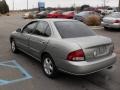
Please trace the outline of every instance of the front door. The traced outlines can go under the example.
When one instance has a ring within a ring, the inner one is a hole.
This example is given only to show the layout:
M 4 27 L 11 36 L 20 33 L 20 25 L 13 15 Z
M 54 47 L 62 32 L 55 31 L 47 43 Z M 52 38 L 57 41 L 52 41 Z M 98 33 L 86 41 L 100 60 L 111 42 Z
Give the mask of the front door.
M 18 41 L 16 43 L 19 48 L 26 52 L 30 51 L 29 50 L 29 41 L 31 33 L 33 32 L 35 27 L 37 24 L 37 22 L 33 21 L 35 22 L 31 22 L 24 27 L 22 31 L 19 35 L 17 39 L 19 39 L 15 41 Z

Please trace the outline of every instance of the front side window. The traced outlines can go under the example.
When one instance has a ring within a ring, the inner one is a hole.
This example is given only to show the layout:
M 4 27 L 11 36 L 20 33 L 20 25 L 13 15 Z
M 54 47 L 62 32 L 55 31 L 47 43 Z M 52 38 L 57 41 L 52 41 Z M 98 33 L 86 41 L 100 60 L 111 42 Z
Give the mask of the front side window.
M 50 36 L 51 34 L 51 32 L 50 27 L 48 23 L 44 21 L 40 21 L 37 26 L 34 32 L 32 33 L 36 35 L 46 36 Z
M 93 31 L 84 24 L 79 22 L 80 21 L 58 21 L 54 23 L 56 24 L 55 25 L 58 31 L 62 38 L 70 38 L 81 37 L 90 36 L 94 36 L 95 34 Z
M 30 23 L 26 26 L 23 28 L 23 33 L 29 33 L 29 34 L 33 32 L 34 29 L 37 24 L 37 22 L 32 22 Z

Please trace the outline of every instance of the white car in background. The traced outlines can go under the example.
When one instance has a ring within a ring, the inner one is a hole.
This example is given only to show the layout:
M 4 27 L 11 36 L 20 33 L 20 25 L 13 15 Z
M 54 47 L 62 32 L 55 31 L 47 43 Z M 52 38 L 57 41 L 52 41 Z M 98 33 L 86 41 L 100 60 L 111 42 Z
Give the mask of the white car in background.
M 113 8 L 109 8 L 107 9 L 99 9 L 99 12 L 100 10 L 103 15 L 108 15 L 112 13 L 117 11 L 117 10 Z
M 36 16 L 38 12 L 39 11 L 33 11 L 31 12 L 26 12 L 23 16 L 24 19 L 32 19 L 36 18 Z
M 102 26 L 106 29 L 111 28 L 120 29 L 120 12 L 115 12 L 111 14 L 104 17 L 102 22 Z

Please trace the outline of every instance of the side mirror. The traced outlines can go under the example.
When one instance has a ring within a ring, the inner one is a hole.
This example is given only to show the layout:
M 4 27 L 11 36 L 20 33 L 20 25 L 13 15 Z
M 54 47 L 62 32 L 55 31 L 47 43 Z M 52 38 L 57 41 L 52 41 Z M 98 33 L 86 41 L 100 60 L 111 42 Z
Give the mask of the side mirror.
M 17 32 L 21 32 L 21 28 L 19 28 L 15 31 Z

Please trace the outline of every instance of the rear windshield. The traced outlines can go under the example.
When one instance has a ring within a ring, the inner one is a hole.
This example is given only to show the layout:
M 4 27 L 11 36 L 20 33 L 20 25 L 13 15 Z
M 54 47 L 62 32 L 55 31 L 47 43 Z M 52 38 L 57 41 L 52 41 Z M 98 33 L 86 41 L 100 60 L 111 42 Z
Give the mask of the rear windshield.
M 95 34 L 92 30 L 82 23 L 78 21 L 58 21 L 54 23 L 56 24 L 55 25 L 58 31 L 62 38 L 68 38 L 81 37 L 90 36 L 94 36 Z
M 120 13 L 115 13 L 111 14 L 105 17 L 111 17 L 116 18 L 120 18 Z
M 84 11 L 79 13 L 78 12 L 77 16 L 81 16 L 85 18 L 92 15 L 100 15 L 98 13 L 91 11 Z

